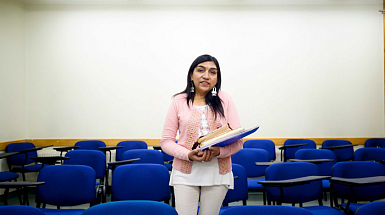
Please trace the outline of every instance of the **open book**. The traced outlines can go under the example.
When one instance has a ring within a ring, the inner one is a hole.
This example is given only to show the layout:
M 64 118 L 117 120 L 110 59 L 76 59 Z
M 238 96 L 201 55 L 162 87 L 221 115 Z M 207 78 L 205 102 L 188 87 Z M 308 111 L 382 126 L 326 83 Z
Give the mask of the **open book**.
M 199 147 L 203 150 L 211 146 L 224 146 L 232 143 L 240 139 L 253 133 L 260 128 L 257 126 L 249 129 L 245 129 L 241 127 L 235 129 L 231 129 L 227 123 L 219 128 L 208 134 L 202 137 L 198 137 L 197 143 L 201 146 Z

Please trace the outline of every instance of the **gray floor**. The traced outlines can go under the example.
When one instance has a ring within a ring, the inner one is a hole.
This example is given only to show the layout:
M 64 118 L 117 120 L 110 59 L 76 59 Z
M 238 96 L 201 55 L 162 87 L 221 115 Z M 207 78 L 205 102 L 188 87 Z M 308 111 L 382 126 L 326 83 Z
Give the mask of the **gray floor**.
M 263 202 L 262 193 L 256 192 L 249 192 L 248 200 L 247 201 L 247 205 L 263 205 Z M 15 191 L 15 193 L 11 193 L 8 198 L 8 204 L 11 205 L 19 205 L 19 201 L 17 196 Z M 31 187 L 28 194 L 29 200 L 29 205 L 34 206 L 36 206 L 34 194 L 34 191 Z M 80 208 L 85 209 L 89 208 L 89 204 L 84 204 L 86 205 L 82 205 L 71 207 L 61 207 L 64 208 Z M 306 203 L 302 206 L 314 206 L 318 205 L 318 201 L 314 201 Z M 229 204 L 229 206 L 240 205 L 242 205 L 242 201 L 238 201 L 240 202 L 234 202 Z M 328 201 L 323 201 L 324 206 L 330 206 L 329 195 L 328 197 Z M 111 197 L 109 194 L 107 197 L 107 202 L 111 202 Z M 47 208 L 56 208 L 56 206 L 47 205 Z M 1 200 L 0 205 L 4 205 L 3 199 L 1 197 Z M 285 205 L 292 205 L 290 204 L 282 204 Z

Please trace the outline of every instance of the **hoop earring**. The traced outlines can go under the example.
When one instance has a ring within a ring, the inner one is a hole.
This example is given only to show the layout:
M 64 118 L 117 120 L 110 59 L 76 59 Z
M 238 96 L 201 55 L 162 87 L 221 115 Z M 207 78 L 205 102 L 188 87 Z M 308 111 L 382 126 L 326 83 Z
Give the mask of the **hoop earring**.
M 217 93 L 215 85 L 212 90 L 212 96 L 217 96 Z
M 192 93 L 196 92 L 195 91 L 194 85 L 193 81 L 191 81 L 192 85 L 190 91 Z

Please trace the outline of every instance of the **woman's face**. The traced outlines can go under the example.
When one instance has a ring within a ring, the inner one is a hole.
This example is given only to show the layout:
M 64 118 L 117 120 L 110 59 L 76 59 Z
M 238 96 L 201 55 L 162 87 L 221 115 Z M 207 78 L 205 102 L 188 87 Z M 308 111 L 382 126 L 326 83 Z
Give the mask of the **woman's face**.
M 192 76 L 191 74 L 191 78 L 193 82 L 195 87 L 196 95 L 200 95 L 204 96 L 205 95 L 217 84 L 217 68 L 214 62 L 212 61 L 209 61 L 198 64 L 194 70 Z

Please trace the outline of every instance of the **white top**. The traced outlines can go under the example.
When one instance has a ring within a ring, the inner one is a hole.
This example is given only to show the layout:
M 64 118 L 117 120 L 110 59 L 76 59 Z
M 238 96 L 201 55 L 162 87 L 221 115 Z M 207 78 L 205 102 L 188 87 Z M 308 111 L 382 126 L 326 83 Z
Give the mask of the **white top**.
M 203 186 L 224 185 L 228 187 L 229 189 L 233 189 L 234 185 L 233 173 L 231 172 L 224 174 L 219 174 L 219 169 L 218 160 L 215 156 L 210 162 L 201 162 L 193 161 L 193 163 L 190 174 L 187 174 L 173 168 L 171 173 L 169 186 L 173 186 L 175 184 L 181 184 L 195 186 Z M 209 133 L 210 129 L 205 114 L 202 114 L 202 119 L 200 125 L 199 132 L 199 136 L 201 136 Z M 200 109 L 204 112 L 208 109 L 208 105 L 203 106 L 195 106 Z

